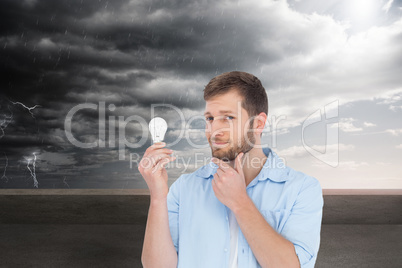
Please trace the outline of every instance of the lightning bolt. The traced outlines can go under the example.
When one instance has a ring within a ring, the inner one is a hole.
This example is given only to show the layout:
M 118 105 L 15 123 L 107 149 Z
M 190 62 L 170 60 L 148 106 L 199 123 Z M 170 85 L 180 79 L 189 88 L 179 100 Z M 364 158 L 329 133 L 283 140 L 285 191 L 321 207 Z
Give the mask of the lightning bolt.
M 12 105 L 8 103 L 7 107 L 10 112 L 9 114 L 3 111 L 0 115 L 0 139 L 4 137 L 6 133 L 5 129 L 12 123 L 14 122 L 14 114 L 12 108 L 11 110 Z M 33 153 L 33 158 L 26 158 L 27 162 L 27 167 L 34 182 L 34 187 L 38 188 L 38 182 L 36 176 L 36 163 L 37 157 L 36 153 Z M 8 99 L 9 102 L 16 106 L 18 105 L 21 106 L 29 112 L 32 118 L 36 119 L 33 112 L 35 109 L 42 106 L 37 104 L 31 107 L 29 107 L 21 102 L 15 102 Z M 6 174 L 8 166 L 9 160 L 5 152 L 4 153 L 6 159 L 6 163 L 3 174 L 0 179 L 0 180 L 5 179 L 8 183 L 8 178 Z M 38 135 L 39 133 L 39 127 L 38 129 Z
M 31 168 L 29 166 L 31 162 L 31 158 L 28 158 L 27 160 L 28 164 L 27 162 L 27 168 L 30 172 L 32 179 L 33 177 L 34 183 L 34 187 L 38 188 L 38 182 L 36 178 L 36 173 L 35 169 L 36 165 L 36 157 L 35 153 L 33 153 L 34 157 L 33 161 L 32 162 L 32 171 Z
M 5 132 L 4 131 L 12 120 L 13 118 L 13 112 L 11 111 L 9 105 L 8 108 L 11 113 L 12 114 L 8 116 L 4 114 L 1 115 L 4 116 L 4 117 L 1 123 L 0 124 L 0 129 L 1 133 L 0 136 L 0 140 L 5 134 Z
M 1 176 L 0 180 L 4 178 L 4 180 L 5 178 L 7 183 L 8 181 L 8 177 L 6 176 L 6 172 L 8 165 L 8 158 L 5 152 L 4 153 L 6 159 L 6 163 L 2 177 Z
M 33 118 L 35 118 L 34 115 L 31 110 L 33 110 L 38 107 L 41 107 L 41 105 L 36 105 L 32 107 L 28 107 L 22 103 L 21 102 L 17 102 L 9 101 L 15 105 L 17 105 L 17 104 L 22 106 L 24 108 L 28 110 L 32 117 Z
M 63 182 L 66 186 L 67 185 L 68 188 L 70 188 L 66 181 L 66 176 L 64 176 Z

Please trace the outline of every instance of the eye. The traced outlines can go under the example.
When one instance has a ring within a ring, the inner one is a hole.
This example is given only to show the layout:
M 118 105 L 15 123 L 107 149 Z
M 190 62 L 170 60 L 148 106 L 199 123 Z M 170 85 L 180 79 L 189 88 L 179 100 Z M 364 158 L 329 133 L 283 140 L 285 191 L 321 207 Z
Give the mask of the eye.
M 213 117 L 206 117 L 206 121 L 212 121 L 213 119 Z
M 227 116 L 225 117 L 229 120 L 233 120 L 235 118 L 232 116 Z

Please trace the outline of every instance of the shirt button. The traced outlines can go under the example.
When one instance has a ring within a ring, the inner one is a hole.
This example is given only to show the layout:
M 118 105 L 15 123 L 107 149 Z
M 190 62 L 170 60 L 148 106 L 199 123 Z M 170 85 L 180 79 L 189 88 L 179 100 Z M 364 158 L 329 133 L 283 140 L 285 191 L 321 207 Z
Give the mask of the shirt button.
M 223 250 L 226 252 L 229 250 L 226 248 Z
M 244 255 L 244 249 L 243 247 L 242 252 Z
M 226 220 L 228 220 L 228 217 L 226 217 Z

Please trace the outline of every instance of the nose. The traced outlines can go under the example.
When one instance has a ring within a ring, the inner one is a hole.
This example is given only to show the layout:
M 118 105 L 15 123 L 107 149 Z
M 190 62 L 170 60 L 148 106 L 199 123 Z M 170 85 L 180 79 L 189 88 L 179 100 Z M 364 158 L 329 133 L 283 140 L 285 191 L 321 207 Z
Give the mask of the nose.
M 217 120 L 215 119 L 207 124 L 206 131 L 206 132 L 210 132 L 211 138 L 218 137 L 223 137 L 225 134 L 225 132 L 230 133 L 231 131 L 231 124 L 229 124 L 223 120 Z
M 221 129 L 214 129 L 216 130 L 212 130 L 211 136 L 214 137 L 220 137 L 224 136 L 224 131 Z

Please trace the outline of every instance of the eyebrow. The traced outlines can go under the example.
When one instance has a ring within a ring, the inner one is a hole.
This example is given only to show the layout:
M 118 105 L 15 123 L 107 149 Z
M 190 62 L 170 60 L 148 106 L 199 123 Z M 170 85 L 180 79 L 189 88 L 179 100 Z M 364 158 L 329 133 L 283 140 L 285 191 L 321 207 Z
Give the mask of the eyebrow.
M 220 114 L 224 114 L 227 113 L 225 114 L 229 113 L 234 114 L 236 113 L 230 110 L 220 110 L 219 112 Z M 209 112 L 205 112 L 204 115 L 211 115 L 211 113 Z

